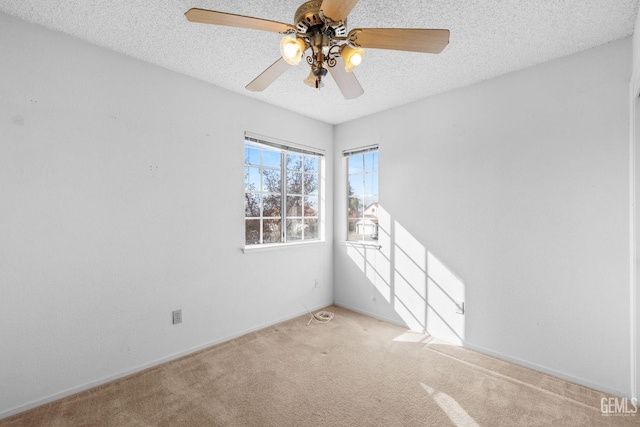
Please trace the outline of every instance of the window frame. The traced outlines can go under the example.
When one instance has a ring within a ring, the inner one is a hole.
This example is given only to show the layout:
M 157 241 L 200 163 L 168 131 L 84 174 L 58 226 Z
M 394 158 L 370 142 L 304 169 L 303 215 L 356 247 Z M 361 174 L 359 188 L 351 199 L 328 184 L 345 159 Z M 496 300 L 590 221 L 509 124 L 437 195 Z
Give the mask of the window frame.
M 245 133 L 244 143 L 245 159 L 243 167 L 245 168 L 245 182 L 244 186 L 245 202 L 244 227 L 245 232 L 244 249 L 253 249 L 271 247 L 277 247 L 324 242 L 324 232 L 322 228 L 324 208 L 322 197 L 323 191 L 322 184 L 324 172 L 324 150 L 292 144 L 288 142 L 253 135 Z M 264 170 L 278 170 L 280 174 L 279 192 L 267 191 L 264 187 Z M 264 220 L 278 220 L 280 229 L 278 241 L 265 241 L 264 226 Z M 279 216 L 264 216 L 264 195 L 279 197 Z M 279 169 L 265 164 L 264 157 L 265 151 L 279 152 L 280 156 L 280 162 Z M 247 169 L 259 169 L 259 177 L 260 189 L 248 190 L 249 181 Z M 249 242 L 247 225 L 248 221 L 259 221 L 258 240 L 255 244 Z M 259 216 L 247 216 L 249 199 L 248 195 L 258 195 L 258 202 Z M 260 165 L 247 162 L 247 148 L 259 149 L 260 155 Z M 300 193 L 291 193 L 288 187 L 290 174 L 294 176 L 299 175 Z M 301 224 L 299 238 L 295 238 L 288 228 L 288 224 L 298 220 Z M 297 214 L 292 215 L 288 200 L 295 197 L 300 200 Z M 299 169 L 289 169 L 288 156 L 299 157 Z M 305 185 L 307 176 L 312 176 L 312 182 L 315 181 L 315 190 L 307 194 Z M 307 159 L 313 159 L 315 164 L 315 170 L 306 171 Z M 307 216 L 307 207 L 308 203 L 315 204 L 315 213 Z M 315 231 L 310 238 L 304 235 L 308 232 L 309 225 L 315 223 Z
M 350 230 L 351 222 L 355 217 L 351 216 L 350 210 L 351 210 L 350 200 L 354 196 L 350 194 L 351 182 L 351 176 L 356 175 L 362 175 L 362 185 L 363 191 L 361 195 L 362 205 L 362 213 L 358 220 L 366 220 L 366 209 L 374 204 L 378 204 L 378 211 L 379 207 L 379 145 L 374 145 L 347 150 L 343 151 L 345 174 L 346 196 L 346 231 L 345 243 L 370 246 L 379 246 L 378 240 L 379 224 L 375 223 L 375 238 L 373 237 L 369 240 L 365 238 L 366 233 L 362 233 L 362 239 L 352 239 Z M 366 176 L 376 174 L 375 201 L 368 205 L 366 203 Z M 350 159 L 355 156 L 363 155 L 363 165 L 362 172 L 354 173 L 350 173 Z M 372 152 L 376 152 L 376 168 L 371 170 L 367 171 L 365 161 L 365 155 Z

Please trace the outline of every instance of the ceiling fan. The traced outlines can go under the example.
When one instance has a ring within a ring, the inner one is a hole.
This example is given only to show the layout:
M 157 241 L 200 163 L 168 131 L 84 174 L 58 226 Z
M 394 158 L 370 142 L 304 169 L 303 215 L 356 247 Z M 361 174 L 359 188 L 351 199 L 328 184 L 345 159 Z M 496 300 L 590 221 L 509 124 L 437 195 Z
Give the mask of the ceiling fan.
M 304 80 L 306 84 L 316 88 L 323 87 L 322 79 L 329 71 L 346 100 L 356 98 L 365 92 L 352 72 L 361 62 L 364 55 L 364 48 L 386 49 L 430 53 L 440 53 L 449 42 L 449 30 L 445 29 L 369 28 L 347 30 L 346 25 L 348 15 L 359 0 L 310 0 L 302 4 L 297 10 L 294 17 L 294 25 L 252 17 L 196 8 L 192 8 L 185 13 L 186 18 L 192 22 L 247 28 L 280 33 L 285 35 L 280 44 L 281 57 L 245 87 L 251 91 L 263 91 L 290 67 L 299 63 L 306 51 L 311 51 L 305 60 L 311 68 L 309 76 Z

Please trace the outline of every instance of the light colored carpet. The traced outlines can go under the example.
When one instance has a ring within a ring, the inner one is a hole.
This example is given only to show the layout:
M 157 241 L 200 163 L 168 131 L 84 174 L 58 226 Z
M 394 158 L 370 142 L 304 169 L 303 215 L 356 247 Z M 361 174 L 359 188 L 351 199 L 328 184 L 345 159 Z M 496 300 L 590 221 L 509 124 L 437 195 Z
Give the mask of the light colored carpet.
M 602 416 L 600 409 L 600 399 L 604 394 L 471 351 L 435 342 L 423 335 L 337 307 L 329 307 L 336 317 L 326 325 L 314 322 L 307 326 L 308 316 L 299 317 L 157 367 L 2 420 L 0 426 L 235 426 L 448 426 L 516 426 L 547 425 L 570 426 L 640 426 L 640 414 L 629 416 Z

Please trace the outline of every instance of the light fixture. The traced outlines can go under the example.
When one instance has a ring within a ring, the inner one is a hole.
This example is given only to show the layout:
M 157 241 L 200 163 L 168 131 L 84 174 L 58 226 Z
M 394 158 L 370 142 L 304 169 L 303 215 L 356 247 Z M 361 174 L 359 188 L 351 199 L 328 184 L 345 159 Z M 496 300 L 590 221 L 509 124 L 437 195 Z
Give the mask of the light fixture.
M 295 36 L 287 35 L 280 41 L 280 49 L 282 57 L 285 61 L 291 65 L 297 65 L 301 61 L 302 55 L 306 47 L 305 41 L 301 38 L 296 38 Z
M 347 29 L 347 19 L 350 12 L 357 4 L 359 0 L 304 0 L 295 12 L 293 23 L 278 22 L 265 19 L 206 9 L 192 8 L 185 13 L 186 18 L 191 22 L 260 30 L 283 35 L 280 45 L 281 57 L 266 69 L 245 87 L 249 90 L 255 92 L 263 91 L 292 66 L 300 63 L 303 57 L 312 70 L 305 82 L 316 89 L 320 87 L 325 76 L 329 71 L 345 99 L 353 99 L 365 93 L 358 80 L 352 71 L 362 63 L 365 48 L 384 49 L 428 53 L 439 53 L 448 45 L 450 32 L 446 29 L 402 28 L 361 28 Z
M 340 52 L 339 52 L 345 63 L 345 70 L 348 72 L 352 72 L 362 61 L 364 54 L 364 50 L 361 48 L 353 47 L 347 44 L 340 46 Z
M 313 68 L 309 73 L 308 77 L 304 80 L 304 83 L 313 88 L 319 89 L 323 87 L 324 85 L 325 84 L 321 81 L 322 76 L 318 76 L 315 74 Z

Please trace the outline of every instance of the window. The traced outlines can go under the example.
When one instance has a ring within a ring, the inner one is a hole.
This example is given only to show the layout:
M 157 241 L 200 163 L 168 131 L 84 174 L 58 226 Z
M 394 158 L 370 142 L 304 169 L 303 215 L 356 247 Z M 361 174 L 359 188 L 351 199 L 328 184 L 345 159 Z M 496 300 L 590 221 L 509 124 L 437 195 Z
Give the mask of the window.
M 348 232 L 347 241 L 373 242 L 378 240 L 378 150 L 376 146 L 343 153 L 347 160 L 348 216 Z
M 245 245 L 251 245 L 319 240 L 320 206 L 320 185 L 322 153 L 245 136 Z

